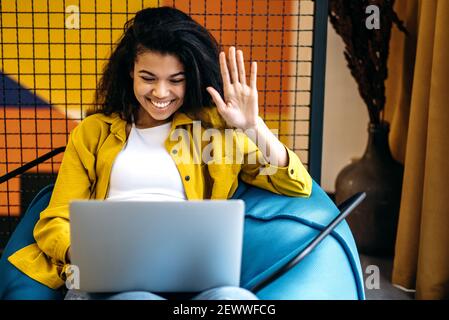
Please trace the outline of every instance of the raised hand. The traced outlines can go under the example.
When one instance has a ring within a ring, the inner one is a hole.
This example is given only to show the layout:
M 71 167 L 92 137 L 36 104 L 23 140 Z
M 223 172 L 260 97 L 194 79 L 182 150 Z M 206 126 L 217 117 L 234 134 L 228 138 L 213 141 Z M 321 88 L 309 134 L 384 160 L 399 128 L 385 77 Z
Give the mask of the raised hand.
M 207 87 L 207 90 L 211 95 L 217 107 L 218 111 L 229 126 L 244 130 L 249 129 L 256 128 L 258 123 L 258 94 L 256 85 L 257 77 L 257 62 L 252 62 L 251 67 L 250 82 L 247 86 L 243 54 L 241 50 L 236 50 L 234 46 L 229 49 L 229 70 L 227 65 L 225 53 L 221 52 L 219 57 L 221 73 L 223 81 L 224 97 L 221 97 L 219 93 L 212 87 Z

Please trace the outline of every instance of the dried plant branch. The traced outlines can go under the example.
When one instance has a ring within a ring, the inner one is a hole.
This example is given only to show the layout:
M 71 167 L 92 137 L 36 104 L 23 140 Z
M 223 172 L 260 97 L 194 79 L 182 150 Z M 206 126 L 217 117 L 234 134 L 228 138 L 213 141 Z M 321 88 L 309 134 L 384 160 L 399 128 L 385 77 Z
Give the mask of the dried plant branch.
M 394 0 L 329 0 L 329 15 L 331 23 L 336 31 L 341 37 L 345 44 L 345 50 L 344 54 L 350 70 L 358 85 L 358 89 L 361 96 L 367 106 L 371 123 L 380 123 L 380 115 L 385 105 L 385 81 L 388 75 L 387 64 L 392 27 L 393 23 L 403 32 L 407 32 L 402 22 L 398 17 L 394 10 Z M 366 20 L 368 17 L 365 10 L 370 5 L 376 5 L 380 10 L 380 29 L 368 29 L 366 26 Z

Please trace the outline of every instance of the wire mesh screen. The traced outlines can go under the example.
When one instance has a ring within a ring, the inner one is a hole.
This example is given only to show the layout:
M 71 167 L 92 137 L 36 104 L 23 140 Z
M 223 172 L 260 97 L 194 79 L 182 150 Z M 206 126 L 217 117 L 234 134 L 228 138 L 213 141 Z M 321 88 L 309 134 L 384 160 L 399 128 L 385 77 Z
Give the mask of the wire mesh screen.
M 270 128 L 277 129 L 280 140 L 296 152 L 307 167 L 309 160 L 311 95 L 314 15 L 315 1 L 231 0 L 212 1 L 200 0 L 178 0 L 162 1 L 140 0 L 1 0 L 0 5 L 0 105 L 0 175 L 7 173 L 40 156 L 60 146 L 65 146 L 69 133 L 84 116 L 84 112 L 92 105 L 96 84 L 100 77 L 102 69 L 116 42 L 123 32 L 124 23 L 142 8 L 166 5 L 181 9 L 209 29 L 226 51 L 229 46 L 234 45 L 243 50 L 248 70 L 250 61 L 258 61 L 258 84 L 260 113 Z M 62 153 L 51 159 L 0 185 L 0 203 L 1 237 L 7 239 L 19 217 L 25 211 L 29 197 L 26 193 L 35 194 L 44 185 L 54 180 L 62 159 Z

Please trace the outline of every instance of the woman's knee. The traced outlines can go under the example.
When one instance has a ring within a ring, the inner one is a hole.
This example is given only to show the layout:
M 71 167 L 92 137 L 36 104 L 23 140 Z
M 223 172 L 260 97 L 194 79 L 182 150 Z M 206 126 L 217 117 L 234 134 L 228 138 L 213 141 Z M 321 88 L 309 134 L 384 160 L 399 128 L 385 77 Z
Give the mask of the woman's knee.
M 165 300 L 164 298 L 158 295 L 145 291 L 130 291 L 128 292 L 123 292 L 110 295 L 105 299 L 107 300 Z
M 210 289 L 203 292 L 192 299 L 196 300 L 258 300 L 257 296 L 248 290 L 238 287 L 228 286 L 219 287 Z
M 150 292 L 144 291 L 132 291 L 116 293 L 93 293 L 75 290 L 69 290 L 65 298 L 67 300 L 166 300 L 162 297 L 157 295 Z

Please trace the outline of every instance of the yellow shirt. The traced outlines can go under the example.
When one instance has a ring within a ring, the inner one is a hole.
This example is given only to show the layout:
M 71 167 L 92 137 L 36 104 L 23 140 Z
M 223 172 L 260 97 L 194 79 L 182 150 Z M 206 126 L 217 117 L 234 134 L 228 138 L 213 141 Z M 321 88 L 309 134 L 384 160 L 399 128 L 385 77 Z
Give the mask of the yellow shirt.
M 65 260 L 66 253 L 70 245 L 69 222 L 69 201 L 76 199 L 106 199 L 108 193 L 110 174 L 114 160 L 127 141 L 126 122 L 116 114 L 109 116 L 99 113 L 87 117 L 71 132 L 57 178 L 49 205 L 41 214 L 33 232 L 36 242 L 19 250 L 8 258 L 13 265 L 33 279 L 51 288 L 60 288 L 64 283 L 67 264 Z M 261 151 L 245 134 L 236 130 L 222 128 L 205 134 L 205 128 L 183 113 L 178 112 L 174 114 L 169 136 L 165 142 L 165 147 L 175 162 L 181 177 L 188 200 L 201 199 L 226 199 L 231 198 L 238 186 L 238 178 L 247 183 L 276 193 L 291 196 L 309 196 L 312 188 L 312 179 L 295 153 L 287 148 L 290 163 L 285 168 L 250 160 L 263 158 Z M 215 108 L 205 108 L 200 119 L 204 119 L 215 129 L 224 123 Z M 202 156 L 205 150 L 214 157 L 204 162 Z M 260 174 L 261 169 L 272 174 Z

